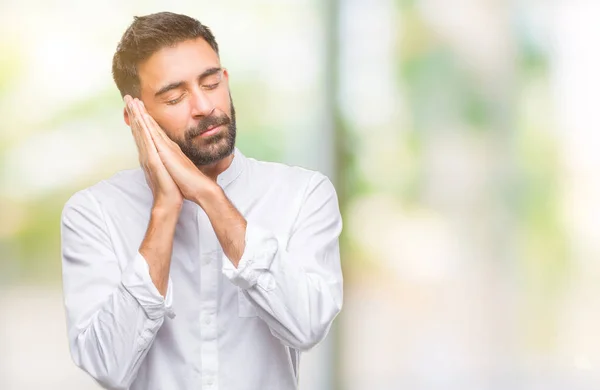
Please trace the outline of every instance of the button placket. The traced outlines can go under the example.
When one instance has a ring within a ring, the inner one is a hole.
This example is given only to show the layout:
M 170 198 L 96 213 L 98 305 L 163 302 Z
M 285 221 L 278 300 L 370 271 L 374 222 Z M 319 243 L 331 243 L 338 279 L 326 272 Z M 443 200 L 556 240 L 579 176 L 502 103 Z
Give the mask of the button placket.
M 218 283 L 217 255 L 219 246 L 218 241 L 210 223 L 205 213 L 201 211 L 199 220 L 200 246 L 201 250 L 200 257 L 201 270 L 200 277 L 200 315 L 198 319 L 199 323 L 201 338 L 201 366 L 202 388 L 213 389 L 217 387 L 218 359 L 218 348 L 216 326 L 217 321 Z

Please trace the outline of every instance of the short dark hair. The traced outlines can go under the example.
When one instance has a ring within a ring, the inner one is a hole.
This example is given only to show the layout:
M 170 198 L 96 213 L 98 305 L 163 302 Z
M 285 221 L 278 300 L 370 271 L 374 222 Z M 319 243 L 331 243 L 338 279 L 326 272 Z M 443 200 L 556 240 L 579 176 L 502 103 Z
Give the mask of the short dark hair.
M 195 19 L 188 16 L 169 12 L 162 12 L 143 16 L 136 16 L 121 38 L 112 62 L 112 72 L 113 78 L 122 96 L 129 95 L 133 97 L 140 97 L 140 82 L 137 68 L 139 64 L 164 47 L 171 47 L 183 41 L 202 38 L 219 54 L 218 45 L 210 29 Z

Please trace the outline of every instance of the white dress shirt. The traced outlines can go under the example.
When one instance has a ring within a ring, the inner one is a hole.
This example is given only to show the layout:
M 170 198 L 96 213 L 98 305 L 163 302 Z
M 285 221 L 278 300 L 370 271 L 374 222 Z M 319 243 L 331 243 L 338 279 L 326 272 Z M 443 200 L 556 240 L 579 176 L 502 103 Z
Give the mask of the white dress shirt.
M 236 147 L 231 165 L 216 180 L 247 222 L 244 253 L 236 270 L 224 253 L 205 213 L 195 202 L 184 201 L 174 235 L 173 251 L 166 297 L 162 297 L 151 280 L 147 263 L 138 251 L 148 225 L 153 197 L 141 169 L 123 171 L 73 195 L 64 207 L 61 223 L 63 282 L 69 341 L 73 361 L 105 387 L 111 389 L 176 390 L 180 389 L 273 390 L 297 389 L 300 353 L 311 348 L 324 338 L 342 306 L 342 278 L 338 241 L 342 225 L 335 188 L 325 176 L 315 171 L 247 158 Z

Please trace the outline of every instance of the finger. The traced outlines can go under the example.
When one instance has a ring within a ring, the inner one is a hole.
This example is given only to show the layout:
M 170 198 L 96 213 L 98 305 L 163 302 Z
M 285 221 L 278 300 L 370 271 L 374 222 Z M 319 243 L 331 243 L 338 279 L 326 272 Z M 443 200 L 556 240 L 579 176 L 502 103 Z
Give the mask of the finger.
M 154 164 L 158 164 L 166 168 L 167 164 L 165 153 L 170 151 L 168 149 L 160 139 L 156 139 L 152 135 L 153 123 L 152 125 L 153 119 L 147 112 L 143 104 L 140 100 L 136 100 L 136 107 L 140 115 L 140 119 L 144 125 L 142 131 L 144 140 L 148 147 L 148 159 L 152 161 Z
M 144 120 L 153 139 L 155 138 L 155 136 L 159 134 L 158 131 L 159 127 L 156 122 L 147 111 L 144 104 L 140 101 L 141 110 Z
M 160 136 L 165 143 L 170 146 L 176 145 L 176 144 L 172 139 L 168 137 L 164 131 L 158 124 L 151 116 L 148 117 L 150 123 L 151 123 L 154 134 Z
M 157 151 L 161 153 L 161 158 L 163 158 L 165 153 L 171 153 L 172 147 L 170 144 L 171 140 L 167 137 L 160 134 L 164 133 L 160 127 L 151 115 L 146 112 L 143 116 L 144 121 L 148 130 L 150 136 Z
M 133 111 L 133 99 L 128 95 L 126 95 L 124 99 L 125 107 L 127 111 L 129 118 L 129 122 L 130 126 L 134 124 L 134 117 L 135 115 Z
M 142 141 L 139 135 L 139 127 L 137 123 L 135 118 L 135 114 L 133 110 L 133 102 L 130 96 L 126 95 L 124 99 L 125 104 L 125 108 L 128 114 L 129 118 L 129 126 L 131 130 L 135 142 L 139 152 L 142 153 L 144 150 L 144 146 Z
M 141 111 L 144 117 L 146 123 L 150 131 L 151 135 L 155 136 L 157 135 L 161 136 L 163 140 L 168 141 L 172 141 L 166 135 L 162 129 L 154 119 L 148 112 L 145 107 L 144 103 L 140 101 Z
M 158 151 L 161 145 L 157 145 L 156 141 L 152 135 L 153 131 L 153 123 L 149 120 L 151 117 L 147 112 L 144 107 L 143 102 L 139 101 L 138 102 L 141 120 L 144 124 L 144 137 L 147 143 L 149 148 L 153 151 L 159 152 Z
M 153 139 L 152 135 L 153 135 L 154 131 L 153 127 L 153 123 L 149 120 L 151 117 L 147 111 L 143 102 L 141 101 L 138 102 L 139 106 L 140 114 L 145 126 L 146 127 L 151 138 Z
M 126 95 L 123 97 L 123 101 L 125 105 L 125 109 L 127 110 L 128 114 L 130 114 L 130 107 L 131 101 L 132 99 L 130 95 Z
M 131 129 L 139 149 L 141 159 L 147 157 L 147 153 L 148 147 L 147 143 L 144 139 L 143 132 L 143 124 L 140 119 L 139 111 L 136 106 L 135 98 L 128 103 L 128 108 L 130 115 L 130 119 Z
M 166 134 L 162 128 L 158 124 L 153 117 L 148 114 L 146 116 L 147 121 L 151 124 L 148 128 L 152 129 L 153 139 L 155 139 L 155 143 L 161 147 L 166 146 L 166 149 L 162 149 L 163 152 L 168 151 L 173 153 L 177 156 L 187 159 L 189 158 L 183 154 L 179 145 L 169 137 Z

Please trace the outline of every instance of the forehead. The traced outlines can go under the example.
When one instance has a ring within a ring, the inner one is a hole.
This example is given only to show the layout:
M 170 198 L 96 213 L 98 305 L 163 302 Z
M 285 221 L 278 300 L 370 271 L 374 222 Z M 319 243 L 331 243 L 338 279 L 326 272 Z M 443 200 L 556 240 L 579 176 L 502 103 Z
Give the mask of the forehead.
M 174 82 L 195 80 L 198 75 L 208 68 L 216 67 L 220 67 L 220 62 L 217 54 L 207 42 L 201 38 L 184 41 L 179 43 L 172 47 L 165 47 L 156 52 L 149 58 L 138 65 L 138 74 L 142 91 L 152 93 L 158 90 L 165 85 Z

